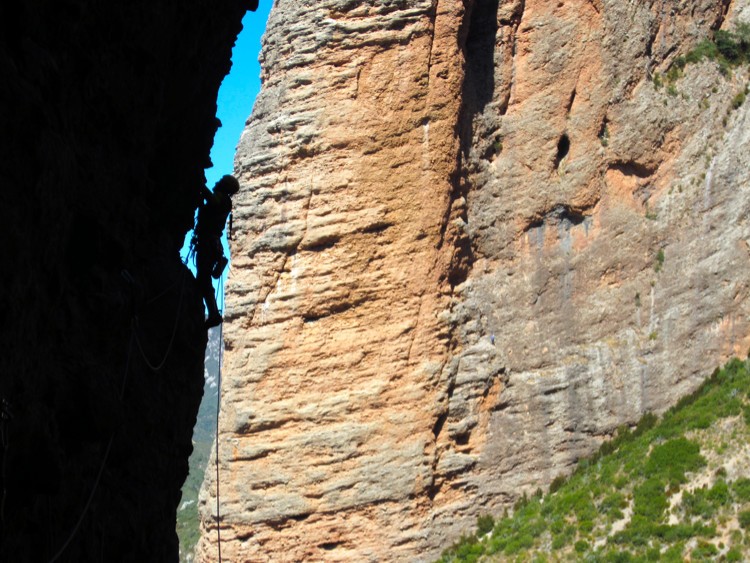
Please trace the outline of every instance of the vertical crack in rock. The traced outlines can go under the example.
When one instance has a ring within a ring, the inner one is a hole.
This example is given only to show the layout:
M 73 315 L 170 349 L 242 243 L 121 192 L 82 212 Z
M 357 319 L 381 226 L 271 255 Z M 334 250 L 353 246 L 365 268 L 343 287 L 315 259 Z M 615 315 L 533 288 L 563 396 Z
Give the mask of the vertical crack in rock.
M 498 1 L 491 0 L 470 3 L 464 16 L 460 37 L 465 69 L 457 128 L 459 136 L 459 150 L 456 156 L 456 169 L 451 178 L 451 200 L 444 220 L 441 241 L 450 240 L 453 246 L 452 255 L 447 274 L 447 280 L 453 292 L 468 279 L 474 260 L 468 217 L 468 201 L 471 189 L 468 170 L 469 154 L 475 151 L 475 121 L 493 100 L 495 89 L 496 50 L 498 27 Z M 460 368 L 458 359 L 464 344 L 455 315 L 455 303 L 460 297 L 456 295 L 450 307 L 451 327 L 448 336 L 448 349 L 452 359 L 441 368 L 444 388 L 441 403 L 433 429 L 435 448 L 432 463 L 432 481 L 428 489 L 428 497 L 437 512 L 456 491 L 445 491 L 455 487 L 449 482 L 454 476 L 473 467 L 476 461 L 466 454 L 471 450 L 467 440 L 473 425 L 467 421 L 464 404 L 466 388 L 462 388 L 460 397 L 455 396 Z M 446 423 L 451 427 L 445 432 Z M 457 432 L 458 426 L 464 429 Z

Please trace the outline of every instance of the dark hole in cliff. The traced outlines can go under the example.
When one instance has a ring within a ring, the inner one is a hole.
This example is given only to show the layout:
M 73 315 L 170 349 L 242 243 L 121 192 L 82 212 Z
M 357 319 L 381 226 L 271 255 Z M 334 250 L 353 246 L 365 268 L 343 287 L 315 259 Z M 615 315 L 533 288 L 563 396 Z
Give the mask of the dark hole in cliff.
M 543 217 L 532 219 L 524 230 L 524 232 L 539 228 L 549 223 L 553 224 L 568 223 L 573 226 L 581 225 L 588 217 L 584 214 L 584 210 L 573 208 L 567 205 L 557 205 L 552 210 L 547 212 Z
M 447 411 L 440 415 L 433 426 L 432 430 L 433 434 L 436 439 L 440 434 L 445 423 L 448 415 Z
M 364 234 L 377 234 L 381 233 L 385 231 L 389 228 L 393 226 L 393 223 L 382 221 L 384 222 L 378 222 L 365 227 L 360 231 Z
M 427 489 L 427 493 L 428 497 L 430 500 L 434 500 L 437 495 L 440 491 L 442 486 L 434 482 L 428 486 Z
M 576 89 L 573 89 L 569 98 L 569 99 L 566 110 L 566 114 L 568 114 L 569 115 L 576 98 Z
M 570 147 L 570 142 L 569 138 L 567 134 L 563 134 L 560 138 L 557 145 L 557 151 L 555 159 L 555 168 L 559 168 L 560 164 L 564 158 L 568 155 Z
M 320 548 L 327 551 L 331 551 L 336 549 L 337 548 L 343 544 L 340 542 L 327 542 L 319 545 Z
M 321 319 L 342 313 L 360 304 L 362 301 L 342 301 L 332 305 L 327 309 L 324 310 L 314 309 L 302 315 L 302 319 L 304 324 L 316 322 Z
M 574 225 L 579 225 L 585 221 L 585 215 L 578 210 L 572 208 L 567 206 L 562 206 L 554 211 L 556 216 L 560 222 L 566 221 Z
M 305 250 L 312 252 L 321 252 L 333 248 L 338 241 L 340 237 L 336 236 L 330 236 L 322 239 L 314 243 L 304 247 L 304 251 Z
M 626 162 L 617 162 L 610 165 L 609 169 L 618 171 L 626 176 L 635 176 L 642 179 L 650 177 L 655 172 L 655 168 L 635 161 L 630 161 Z
M 470 436 L 470 433 L 466 433 L 460 434 L 455 436 L 455 440 L 456 445 L 463 446 L 468 444 Z

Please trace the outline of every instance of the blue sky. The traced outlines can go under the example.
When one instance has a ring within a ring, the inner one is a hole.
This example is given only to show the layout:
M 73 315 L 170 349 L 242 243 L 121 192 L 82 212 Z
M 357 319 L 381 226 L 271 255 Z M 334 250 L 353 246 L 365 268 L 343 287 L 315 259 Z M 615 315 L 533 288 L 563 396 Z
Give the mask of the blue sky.
M 248 12 L 243 19 L 244 28 L 238 37 L 233 51 L 231 71 L 224 80 L 219 91 L 217 117 L 222 121 L 222 127 L 217 131 L 211 153 L 211 158 L 214 166 L 206 171 L 207 184 L 210 189 L 225 174 L 231 174 L 233 170 L 233 161 L 235 150 L 246 121 L 251 113 L 255 98 L 260 88 L 260 67 L 258 61 L 261 37 L 264 31 L 273 0 L 260 0 L 260 5 L 256 12 Z
M 260 4 L 256 12 L 247 12 L 243 20 L 243 29 L 239 35 L 233 49 L 231 70 L 222 83 L 219 91 L 217 103 L 217 116 L 222 123 L 215 136 L 211 154 L 213 166 L 205 171 L 207 186 L 211 189 L 224 174 L 233 174 L 233 164 L 234 154 L 246 121 L 252 112 L 254 101 L 260 89 L 260 66 L 258 60 L 262 36 L 265 30 L 269 13 L 273 4 L 273 0 L 260 0 Z M 182 253 L 183 258 L 187 255 L 192 232 L 188 232 Z M 224 240 L 225 252 L 228 257 L 228 248 Z M 188 265 L 194 270 L 192 259 Z

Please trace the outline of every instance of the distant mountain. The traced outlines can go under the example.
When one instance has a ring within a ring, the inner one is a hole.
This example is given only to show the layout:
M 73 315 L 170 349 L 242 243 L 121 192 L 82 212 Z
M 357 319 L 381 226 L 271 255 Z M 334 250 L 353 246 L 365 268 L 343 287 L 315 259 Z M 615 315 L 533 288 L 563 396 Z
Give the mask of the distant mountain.
M 198 494 L 203 480 L 215 435 L 220 369 L 221 335 L 220 327 L 209 329 L 209 337 L 206 350 L 204 375 L 205 379 L 204 393 L 193 433 L 193 452 L 189 460 L 189 474 L 182 490 L 182 501 L 177 512 L 177 531 L 180 542 L 180 561 L 185 563 L 193 561 L 193 550 L 199 537 L 199 525 L 197 505 Z

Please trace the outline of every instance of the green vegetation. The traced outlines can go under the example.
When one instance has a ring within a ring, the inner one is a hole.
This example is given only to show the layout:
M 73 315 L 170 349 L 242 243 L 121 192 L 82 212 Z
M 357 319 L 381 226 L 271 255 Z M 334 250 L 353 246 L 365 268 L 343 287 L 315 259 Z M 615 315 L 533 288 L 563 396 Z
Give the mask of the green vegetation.
M 598 136 L 601 144 L 603 147 L 607 147 L 609 143 L 609 139 L 610 135 L 607 123 L 605 123 L 602 127 L 600 132 Z
M 654 269 L 656 273 L 660 272 L 663 266 L 665 258 L 664 250 L 660 248 L 657 253 L 654 265 Z
M 181 561 L 191 561 L 192 551 L 197 543 L 200 535 L 198 513 L 198 495 L 205 472 L 212 445 L 212 441 L 194 441 L 194 450 L 189 461 L 190 471 L 182 490 L 182 498 L 177 514 L 177 533 L 180 540 L 181 552 Z
M 215 429 L 217 402 L 217 388 L 210 385 L 207 381 L 204 385 L 204 397 L 199 410 L 193 434 L 193 452 L 189 459 L 189 474 L 182 488 L 182 497 L 177 513 L 177 522 L 176 529 L 180 544 L 180 563 L 186 563 L 193 560 L 193 551 L 199 537 L 198 495 L 204 476 L 213 444 Z M 217 379 L 219 367 L 219 332 L 211 330 L 209 334 L 209 342 L 206 353 L 205 367 L 209 375 L 208 381 Z
M 590 458 L 581 462 L 569 478 L 556 477 L 546 495 L 539 494 L 519 500 L 511 514 L 495 521 L 490 534 L 491 516 L 480 517 L 480 532 L 466 536 L 442 555 L 441 563 L 492 561 L 589 561 L 593 562 L 700 561 L 740 561 L 750 559 L 750 478 L 737 476 L 738 470 L 726 471 L 721 455 L 742 450 L 750 439 L 750 362 L 733 359 L 722 369 L 717 369 L 706 382 L 659 418 L 652 414 L 645 415 L 635 428 L 624 426 Z
M 740 22 L 733 31 L 718 30 L 713 33 L 712 37 L 704 39 L 685 55 L 677 57 L 664 75 L 655 72 L 652 79 L 655 89 L 660 89 L 666 82 L 668 95 L 677 95 L 675 83 L 682 75 L 687 64 L 696 63 L 706 60 L 713 61 L 717 63 L 722 74 L 726 76 L 730 74 L 733 67 L 750 62 L 750 24 Z
M 747 93 L 747 88 L 737 94 L 733 99 L 731 104 L 733 109 L 737 109 L 745 102 Z
M 493 144 L 493 150 L 495 155 L 499 155 L 502 151 L 503 149 L 502 136 L 499 135 L 495 137 Z

